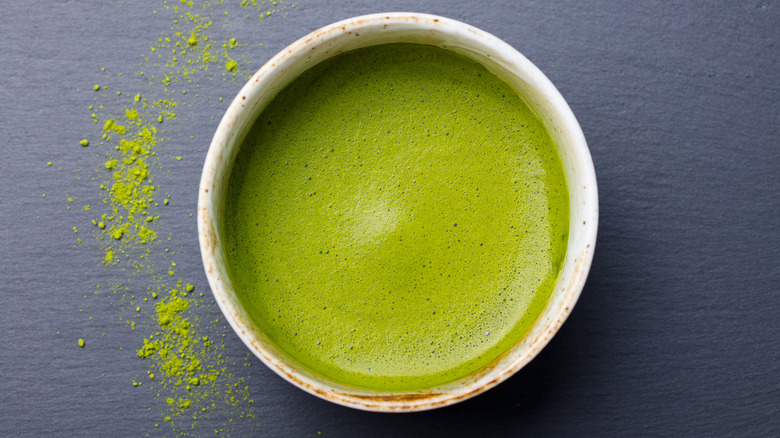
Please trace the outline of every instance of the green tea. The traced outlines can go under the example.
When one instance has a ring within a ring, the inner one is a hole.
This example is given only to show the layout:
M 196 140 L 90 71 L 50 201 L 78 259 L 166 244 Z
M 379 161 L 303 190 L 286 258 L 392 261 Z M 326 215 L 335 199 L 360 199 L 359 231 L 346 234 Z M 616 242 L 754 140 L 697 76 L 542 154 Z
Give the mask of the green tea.
M 450 51 L 426 45 L 390 44 L 361 49 L 336 56 L 312 68 L 289 85 L 264 109 L 243 142 L 231 171 L 224 213 L 225 246 L 231 278 L 241 299 L 253 319 L 278 347 L 309 369 L 347 385 L 388 390 L 417 390 L 447 382 L 471 373 L 500 356 L 528 331 L 548 301 L 566 252 L 569 223 L 568 191 L 560 156 L 544 125 L 515 91 L 479 64 Z

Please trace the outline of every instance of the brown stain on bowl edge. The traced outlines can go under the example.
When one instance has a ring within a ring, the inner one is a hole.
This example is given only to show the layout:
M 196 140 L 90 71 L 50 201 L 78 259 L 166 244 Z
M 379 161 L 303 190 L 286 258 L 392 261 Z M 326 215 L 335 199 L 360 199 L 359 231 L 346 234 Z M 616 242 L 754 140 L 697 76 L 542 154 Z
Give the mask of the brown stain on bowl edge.
M 558 331 L 570 314 L 571 304 L 560 307 L 558 313 L 552 316 L 556 321 L 531 341 L 531 346 L 527 352 L 518 357 L 515 364 L 507 368 L 488 382 L 477 384 L 479 378 L 492 372 L 506 357 L 515 353 L 513 348 L 503 354 L 486 366 L 466 378 L 472 379 L 472 384 L 463 387 L 469 390 L 448 398 L 446 393 L 436 391 L 367 395 L 342 392 L 336 389 L 325 390 L 303 380 L 287 366 L 281 364 L 265 354 L 265 350 L 259 347 L 254 339 L 250 340 L 255 349 L 289 379 L 304 389 L 325 399 L 338 403 L 375 411 L 398 412 L 430 410 L 451 405 L 478 395 L 494 387 L 516 373 L 540 353 Z M 588 259 L 589 245 L 577 259 L 573 274 L 564 291 L 563 303 L 569 303 L 579 291 L 578 285 L 583 279 Z M 241 320 L 240 316 L 233 314 L 235 320 Z M 541 319 L 537 319 L 535 325 L 541 323 Z M 246 331 L 241 327 L 242 334 L 246 335 Z M 518 343 L 525 339 L 521 338 Z

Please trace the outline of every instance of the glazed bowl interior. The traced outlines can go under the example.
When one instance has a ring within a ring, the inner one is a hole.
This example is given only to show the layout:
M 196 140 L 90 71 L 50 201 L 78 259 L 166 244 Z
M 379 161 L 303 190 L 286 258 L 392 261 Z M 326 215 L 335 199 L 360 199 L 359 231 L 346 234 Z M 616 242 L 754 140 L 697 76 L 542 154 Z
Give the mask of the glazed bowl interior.
M 273 58 L 250 79 L 229 107 L 216 132 L 208 153 L 200 185 L 198 221 L 202 257 L 210 285 L 218 304 L 232 327 L 249 349 L 276 373 L 304 390 L 330 401 L 359 409 L 388 412 L 417 411 L 445 406 L 479 394 L 506 379 L 532 359 L 549 341 L 570 313 L 580 294 L 589 270 L 595 245 L 598 217 L 598 202 L 594 169 L 582 131 L 566 102 L 548 79 L 529 61 L 510 46 L 493 36 L 463 23 L 430 15 L 410 13 L 390 13 L 352 18 L 323 28 L 297 41 Z M 232 165 L 241 144 L 249 129 L 265 107 L 284 87 L 305 71 L 326 59 L 347 51 L 387 43 L 412 43 L 432 45 L 456 52 L 477 61 L 517 91 L 545 124 L 560 153 L 569 190 L 570 226 L 567 253 L 556 284 L 548 303 L 528 333 L 510 349 L 482 369 L 446 384 L 418 391 L 392 392 L 347 386 L 311 371 L 276 346 L 257 326 L 242 305 L 231 281 L 223 245 L 222 216 L 226 191 Z

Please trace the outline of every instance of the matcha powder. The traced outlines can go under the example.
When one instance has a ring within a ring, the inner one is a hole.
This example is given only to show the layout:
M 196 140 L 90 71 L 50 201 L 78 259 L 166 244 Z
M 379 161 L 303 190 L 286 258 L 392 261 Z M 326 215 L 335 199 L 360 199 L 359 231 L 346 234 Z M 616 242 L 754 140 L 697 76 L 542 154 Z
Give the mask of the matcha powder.
M 150 416 L 143 419 L 151 428 L 168 428 L 173 436 L 229 435 L 239 421 L 251 421 L 255 416 L 246 367 L 253 365 L 249 355 L 238 359 L 228 356 L 223 339 L 229 331 L 205 286 L 194 285 L 178 274 L 177 254 L 169 221 L 185 222 L 194 216 L 172 217 L 165 212 L 178 200 L 164 189 L 168 178 L 188 157 L 170 150 L 185 140 L 204 151 L 209 139 L 186 137 L 181 133 L 191 131 L 195 121 L 188 118 L 192 106 L 211 107 L 216 116 L 226 109 L 222 97 L 202 98 L 200 86 L 212 81 L 227 82 L 234 94 L 253 70 L 243 54 L 258 50 L 226 33 L 233 15 L 242 20 L 262 22 L 287 10 L 282 1 L 200 2 L 182 0 L 160 2 L 155 14 L 168 14 L 172 25 L 159 35 L 149 35 L 149 50 L 140 54 L 139 70 L 130 76 L 100 69 L 101 80 L 87 88 L 94 103 L 87 110 L 93 129 L 76 142 L 80 152 L 90 154 L 96 162 L 89 179 L 76 179 L 95 188 L 93 200 L 79 209 L 70 210 L 76 198 L 67 198 L 67 211 L 79 211 L 82 219 L 89 223 L 92 239 L 82 240 L 84 221 L 73 227 L 78 242 L 97 252 L 94 263 L 110 275 L 110 282 L 95 287 L 92 297 L 107 299 L 117 313 L 118 328 L 137 334 L 137 344 L 119 347 L 122 356 L 139 362 L 139 375 L 126 377 L 129 386 L 148 391 Z M 186 257 L 190 269 L 200 269 L 198 256 Z M 104 334 L 95 334 L 91 345 L 97 345 Z M 207 430 L 200 426 L 203 419 L 210 419 Z M 85 348 L 85 339 L 78 339 L 78 347 Z M 194 232 L 186 239 L 198 239 Z

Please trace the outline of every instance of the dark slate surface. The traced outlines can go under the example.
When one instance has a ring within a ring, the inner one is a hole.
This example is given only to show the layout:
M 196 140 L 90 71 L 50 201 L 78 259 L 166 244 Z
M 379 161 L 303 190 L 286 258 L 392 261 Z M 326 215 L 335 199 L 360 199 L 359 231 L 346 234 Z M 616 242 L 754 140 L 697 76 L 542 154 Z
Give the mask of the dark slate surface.
M 259 364 L 249 369 L 258 418 L 236 424 L 232 436 L 348 436 L 736 436 L 780 436 L 780 324 L 778 300 L 780 229 L 780 10 L 780 3 L 769 1 L 642 1 L 337 1 L 302 0 L 287 15 L 258 26 L 239 21 L 228 30 L 240 40 L 264 42 L 250 58 L 254 70 L 291 41 L 327 23 L 359 14 L 389 10 L 413 10 L 440 14 L 471 23 L 504 39 L 534 61 L 560 89 L 580 121 L 593 155 L 600 188 L 601 224 L 593 268 L 579 304 L 556 338 L 531 364 L 499 387 L 460 405 L 427 413 L 392 415 L 359 412 L 320 401 L 288 384 Z M 75 143 L 94 128 L 85 109 L 93 101 L 88 89 L 103 77 L 99 70 L 133 72 L 153 39 L 168 29 L 169 20 L 151 14 L 162 2 L 61 1 L 28 2 L 0 1 L 0 135 L 3 157 L 0 221 L 0 436 L 161 436 L 169 432 L 152 427 L 160 416 L 148 393 L 128 383 L 146 368 L 132 357 L 138 336 L 116 322 L 119 312 L 104 300 L 83 298 L 94 285 L 111 282 L 111 273 L 98 268 L 95 250 L 74 244 L 73 225 L 86 227 L 85 216 L 65 210 L 67 194 L 85 200 L 98 195 L 74 170 L 93 168 L 92 154 Z M 225 104 L 188 108 L 183 126 L 190 135 L 166 145 L 165 154 L 186 157 L 160 184 L 175 199 L 162 220 L 180 248 L 179 272 L 204 288 L 194 218 L 197 185 L 206 149 Z M 226 97 L 235 95 L 239 86 L 214 80 L 200 91 Z M 231 333 L 224 339 L 229 353 L 240 357 L 246 350 Z M 77 338 L 87 337 L 89 349 L 76 348 Z M 213 307 L 203 311 L 206 318 L 217 316 Z

